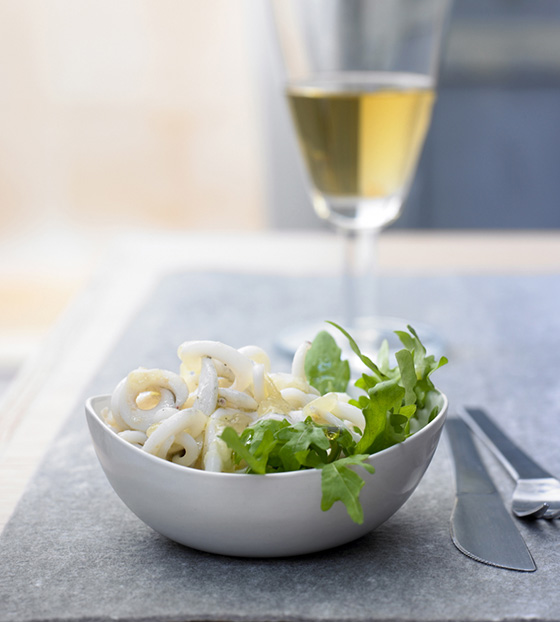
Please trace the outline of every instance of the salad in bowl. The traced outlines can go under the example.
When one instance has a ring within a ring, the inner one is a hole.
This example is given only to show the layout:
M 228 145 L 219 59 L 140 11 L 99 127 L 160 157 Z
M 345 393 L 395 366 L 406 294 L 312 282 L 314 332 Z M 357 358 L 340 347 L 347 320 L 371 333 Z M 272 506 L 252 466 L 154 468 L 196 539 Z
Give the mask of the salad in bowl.
M 85 408 L 96 453 L 112 486 L 125 504 L 153 529 L 183 544 L 215 553 L 252 556 L 277 556 L 312 552 L 353 540 L 382 523 L 401 507 L 419 483 L 437 447 L 447 408 L 447 399 L 434 385 L 430 376 L 448 360 L 428 354 L 413 328 L 396 333 L 403 345 L 391 363 L 387 343 L 382 346 L 374 361 L 363 353 L 346 330 L 333 323 L 361 362 L 364 372 L 352 382 L 350 367 L 332 335 L 325 330 L 296 350 L 289 373 L 273 372 L 267 353 L 259 346 L 232 347 L 216 341 L 188 341 L 178 347 L 180 363 L 178 371 L 137 368 L 120 381 L 110 395 L 89 398 Z

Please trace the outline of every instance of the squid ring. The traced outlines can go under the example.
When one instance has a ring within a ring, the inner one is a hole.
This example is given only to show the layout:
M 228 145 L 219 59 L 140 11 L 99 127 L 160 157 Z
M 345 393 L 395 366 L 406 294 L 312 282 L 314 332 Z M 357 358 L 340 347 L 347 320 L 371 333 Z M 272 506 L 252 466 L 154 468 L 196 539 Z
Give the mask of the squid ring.
M 305 341 L 298 347 L 293 357 L 291 371 L 292 375 L 303 380 L 307 382 L 305 371 L 305 360 L 307 353 L 311 347 L 311 342 Z
M 188 467 L 192 465 L 196 461 L 200 454 L 201 448 L 192 435 L 187 432 L 181 432 L 175 435 L 174 442 L 182 446 L 185 452 L 182 456 L 178 454 L 175 455 L 171 458 L 172 462 Z
M 248 345 L 238 349 L 239 352 L 244 355 L 251 359 L 254 363 L 263 365 L 266 372 L 270 372 L 270 359 L 267 352 L 258 346 L 252 345 Z
M 187 368 L 192 369 L 197 367 L 201 358 L 206 357 L 214 358 L 229 366 L 234 374 L 235 378 L 234 382 L 231 388 L 241 391 L 245 391 L 250 385 L 252 381 L 252 377 L 253 361 L 247 356 L 232 347 L 217 341 L 192 341 L 181 344 L 178 349 L 178 356 Z
M 161 410 L 168 408 L 178 408 L 183 405 L 189 394 L 188 388 L 184 380 L 178 375 L 169 371 L 158 369 L 148 369 L 140 368 L 129 373 L 117 386 L 111 398 L 111 410 L 117 424 L 124 429 L 131 429 L 145 432 L 152 425 L 162 420 Z M 159 401 L 151 408 L 143 409 L 138 405 L 138 400 L 141 395 L 152 393 Z
M 224 403 L 218 402 L 223 406 L 227 404 L 229 406 L 240 410 L 253 411 L 257 410 L 258 404 L 256 400 L 246 393 L 226 388 L 218 388 L 218 396 Z
M 166 413 L 166 418 L 158 424 L 148 437 L 143 447 L 143 451 L 156 455 L 161 456 L 162 448 L 166 448 L 165 454 L 173 442 L 176 435 L 182 432 L 188 432 L 193 438 L 199 436 L 206 426 L 207 418 L 201 411 L 191 408 L 182 410 L 168 409 L 170 412 Z

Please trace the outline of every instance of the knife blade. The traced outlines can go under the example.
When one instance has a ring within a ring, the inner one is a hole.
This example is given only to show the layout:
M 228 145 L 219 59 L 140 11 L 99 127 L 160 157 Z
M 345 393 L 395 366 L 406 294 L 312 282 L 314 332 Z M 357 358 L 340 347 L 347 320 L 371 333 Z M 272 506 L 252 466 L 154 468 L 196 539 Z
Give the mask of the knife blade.
M 450 442 L 455 466 L 456 482 L 456 498 L 451 517 L 451 535 L 453 543 L 461 552 L 477 561 L 502 568 L 520 571 L 531 572 L 536 570 L 536 565 L 523 539 L 484 466 L 467 425 L 464 421 L 456 417 L 450 417 L 446 424 L 446 432 Z

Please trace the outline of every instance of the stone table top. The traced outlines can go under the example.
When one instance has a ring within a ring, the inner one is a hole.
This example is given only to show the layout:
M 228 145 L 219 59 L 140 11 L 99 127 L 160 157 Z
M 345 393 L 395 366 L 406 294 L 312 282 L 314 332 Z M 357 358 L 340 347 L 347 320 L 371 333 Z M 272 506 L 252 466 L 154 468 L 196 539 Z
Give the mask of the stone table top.
M 322 291 L 333 285 L 330 279 L 258 275 L 178 272 L 162 278 L 75 403 L 0 538 L 0 622 L 63 620 L 184 621 L 387 621 L 464 621 L 560 620 L 560 603 L 557 597 L 560 562 L 560 522 L 517 523 L 539 568 L 533 573 L 518 573 L 481 564 L 462 555 L 451 543 L 449 521 L 454 498 L 453 468 L 445 436 L 418 490 L 399 512 L 377 530 L 344 547 L 302 557 L 256 560 L 216 556 L 177 545 L 152 531 L 128 511 L 109 486 L 94 455 L 85 424 L 83 401 L 87 395 L 110 392 L 123 375 L 137 366 L 175 368 L 177 345 L 187 338 L 218 339 L 237 346 L 255 342 L 274 354 L 275 368 L 289 367 L 289 361 L 273 350 L 274 335 L 300 319 L 323 317 Z M 515 439 L 554 473 L 560 475 L 560 395 L 558 350 L 560 329 L 560 275 L 501 275 L 397 276 L 383 279 L 381 288 L 386 312 L 435 325 L 447 343 L 448 366 L 438 371 L 437 384 L 449 397 L 452 414 L 466 404 L 484 406 Z M 500 492 L 507 499 L 514 485 L 494 458 L 481 447 L 481 453 Z

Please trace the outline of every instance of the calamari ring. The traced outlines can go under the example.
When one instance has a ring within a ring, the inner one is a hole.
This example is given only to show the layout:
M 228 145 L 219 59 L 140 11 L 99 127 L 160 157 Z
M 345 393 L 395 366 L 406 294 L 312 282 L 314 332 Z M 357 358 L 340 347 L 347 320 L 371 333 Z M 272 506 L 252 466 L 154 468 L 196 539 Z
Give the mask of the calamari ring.
M 310 402 L 316 399 L 317 396 L 313 394 L 304 392 L 297 388 L 293 387 L 289 387 L 281 390 L 280 392 L 283 399 L 287 401 L 293 409 L 301 409 Z
M 192 341 L 181 344 L 178 349 L 178 355 L 185 367 L 189 369 L 198 369 L 200 366 L 200 359 L 207 357 L 214 358 L 229 366 L 235 377 L 234 384 L 230 387 L 239 391 L 244 391 L 251 385 L 252 377 L 253 361 L 247 356 L 232 347 L 217 341 Z
M 178 408 L 183 405 L 189 394 L 188 388 L 184 380 L 178 375 L 170 371 L 158 369 L 149 369 L 139 368 L 129 373 L 117 386 L 111 397 L 111 410 L 118 425 L 125 429 L 131 429 L 145 432 L 149 427 L 162 420 L 162 410 L 168 408 Z M 142 409 L 137 402 L 139 396 L 144 393 L 154 393 L 155 396 L 159 396 L 158 403 L 150 409 Z
M 264 365 L 265 372 L 269 372 L 271 366 L 269 357 L 265 350 L 255 345 L 248 345 L 238 349 L 239 352 L 244 355 L 251 359 L 255 363 Z
M 193 407 L 201 411 L 208 416 L 216 409 L 218 397 L 218 378 L 216 369 L 211 358 L 205 356 L 201 362 L 201 369 L 198 382 L 198 386 L 196 391 L 197 395 Z
M 247 411 L 255 411 L 258 407 L 257 401 L 247 393 L 228 388 L 218 388 L 218 394 L 219 398 L 218 403 L 221 406 L 227 406 L 229 407 Z
M 151 454 L 165 457 L 168 450 L 174 442 L 176 436 L 183 432 L 187 432 L 194 438 L 200 435 L 206 427 L 207 420 L 207 416 L 197 409 L 192 408 L 180 410 L 170 408 L 164 420 L 155 427 L 144 444 L 143 450 Z
M 255 364 L 253 367 L 253 395 L 258 404 L 265 399 L 265 368 L 263 364 Z
M 332 425 L 337 425 L 341 420 L 333 414 L 332 411 L 336 406 L 338 402 L 338 396 L 334 393 L 328 393 L 315 399 L 304 406 L 303 413 L 306 417 L 309 416 L 315 421 L 319 423 L 323 422 Z
M 118 433 L 118 436 L 130 443 L 135 445 L 142 446 L 147 438 L 146 434 L 143 432 L 135 430 L 125 430 Z
M 174 442 L 181 446 L 184 450 L 184 454 L 182 455 L 177 454 L 172 457 L 171 461 L 177 464 L 188 467 L 192 465 L 199 457 L 201 450 L 201 445 L 194 439 L 192 435 L 187 432 L 181 432 L 175 435 Z
M 365 419 L 361 410 L 355 406 L 339 399 L 332 411 L 333 414 L 341 419 L 348 421 L 362 430 L 365 428 Z
M 294 377 L 302 379 L 307 382 L 305 371 L 305 360 L 307 353 L 311 347 L 311 342 L 305 341 L 298 347 L 295 353 L 292 361 L 291 372 Z

